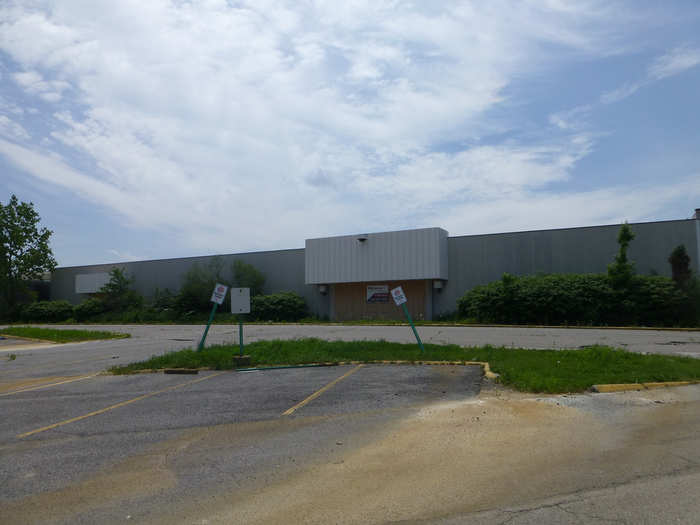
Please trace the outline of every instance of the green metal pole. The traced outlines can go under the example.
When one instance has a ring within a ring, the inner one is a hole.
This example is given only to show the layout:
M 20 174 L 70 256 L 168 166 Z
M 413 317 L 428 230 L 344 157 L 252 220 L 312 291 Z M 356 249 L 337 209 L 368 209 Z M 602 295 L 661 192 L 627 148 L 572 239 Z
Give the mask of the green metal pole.
M 210 326 L 212 322 L 218 306 L 218 303 L 214 302 L 207 324 L 202 337 L 198 346 L 197 352 L 203 349 L 206 337 L 208 333 Z
M 243 342 L 243 325 L 241 317 L 239 313 L 239 355 L 242 356 L 243 354 L 244 343 Z
M 421 350 L 421 352 L 425 352 L 424 347 L 407 308 L 406 303 L 402 303 L 403 310 L 410 324 L 419 346 Z

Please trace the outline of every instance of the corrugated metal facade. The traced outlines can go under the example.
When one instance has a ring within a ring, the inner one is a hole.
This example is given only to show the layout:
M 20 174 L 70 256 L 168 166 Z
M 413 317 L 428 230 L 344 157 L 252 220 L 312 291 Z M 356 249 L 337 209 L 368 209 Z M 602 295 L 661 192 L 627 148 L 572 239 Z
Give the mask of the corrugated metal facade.
M 363 234 L 305 240 L 305 284 L 323 284 L 361 282 L 372 282 L 388 280 L 448 279 L 447 240 L 448 232 L 440 228 L 427 228 L 414 230 Z
M 219 255 L 229 283 L 231 263 L 239 259 L 254 266 L 266 276 L 265 293 L 293 290 L 304 297 L 313 316 L 335 318 L 335 307 L 344 308 L 334 300 L 336 283 L 365 283 L 345 294 L 340 289 L 340 295 L 350 297 L 358 304 L 351 305 L 354 315 L 371 317 L 384 314 L 379 307 L 361 303 L 367 285 L 392 283 L 398 281 L 421 280 L 425 286 L 423 315 L 426 319 L 456 311 L 458 298 L 475 286 L 497 280 L 506 272 L 516 275 L 543 273 L 603 273 L 618 251 L 617 236 L 620 225 L 601 226 L 453 237 L 447 238 L 447 232 L 439 228 L 307 240 L 305 249 Z M 51 299 L 64 299 L 76 304 L 87 298 L 87 294 L 76 293 L 76 275 L 105 273 L 116 267 L 124 269 L 134 280 L 134 288 L 148 298 L 156 288 L 178 291 L 187 270 L 195 263 L 208 265 L 215 257 L 190 258 L 98 265 L 56 269 L 52 274 Z M 629 256 L 639 274 L 656 273 L 671 277 L 668 255 L 677 245 L 684 244 L 691 258 L 691 269 L 700 273 L 700 218 L 694 219 L 629 224 L 636 236 L 630 247 Z M 434 279 L 441 279 L 440 287 L 435 287 Z M 359 242 L 357 237 L 366 237 L 365 241 Z M 421 301 L 409 298 L 414 304 Z M 330 285 L 321 289 L 320 284 Z

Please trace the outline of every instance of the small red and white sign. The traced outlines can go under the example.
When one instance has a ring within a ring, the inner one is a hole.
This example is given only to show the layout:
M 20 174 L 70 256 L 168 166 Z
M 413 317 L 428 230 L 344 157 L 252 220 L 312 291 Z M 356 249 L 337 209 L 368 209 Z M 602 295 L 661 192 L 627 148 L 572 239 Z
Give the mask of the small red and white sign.
M 407 299 L 403 291 L 401 286 L 391 289 L 391 293 L 393 298 L 396 305 L 399 306 L 402 304 L 407 302 Z
M 217 283 L 213 292 L 212 296 L 210 300 L 220 305 L 223 303 L 225 297 L 228 290 L 228 286 L 221 284 Z

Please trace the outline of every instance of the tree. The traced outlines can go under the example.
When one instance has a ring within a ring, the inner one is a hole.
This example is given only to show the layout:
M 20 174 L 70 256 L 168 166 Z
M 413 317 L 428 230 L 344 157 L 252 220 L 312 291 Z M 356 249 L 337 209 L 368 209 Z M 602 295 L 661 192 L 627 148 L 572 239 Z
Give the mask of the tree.
M 193 264 L 184 276 L 182 285 L 175 300 L 175 307 L 180 313 L 197 312 L 205 312 L 212 308 L 210 300 L 212 292 L 216 283 L 226 283 L 222 276 L 223 268 L 223 260 L 218 256 L 214 256 L 204 268 L 197 263 Z M 226 308 L 226 304 L 223 304 L 222 310 Z
M 614 257 L 614 262 L 608 265 L 608 276 L 611 282 L 612 287 L 616 289 L 627 288 L 631 282 L 634 275 L 634 264 L 630 262 L 627 257 L 627 252 L 630 242 L 636 237 L 626 222 L 621 227 L 618 235 L 619 253 Z
M 49 245 L 49 241 L 53 232 L 45 228 L 39 228 L 40 216 L 35 210 L 33 203 L 19 202 L 16 196 L 12 195 L 7 205 L 0 204 L 0 295 L 0 310 L 12 311 L 17 305 L 21 294 L 27 290 L 27 280 L 39 278 L 44 272 L 53 271 L 57 265 Z
M 139 293 L 132 289 L 133 279 L 128 276 L 124 271 L 116 267 L 109 272 L 110 278 L 109 282 L 100 289 L 101 298 L 107 311 L 117 311 L 121 312 L 130 308 L 140 308 L 143 304 L 143 298 Z
M 672 278 L 678 287 L 682 289 L 686 288 L 692 276 L 692 272 L 690 266 L 690 258 L 687 253 L 685 246 L 681 244 L 674 249 L 669 256 L 668 261 L 670 263 L 672 272 Z
M 246 288 L 250 288 L 250 293 L 251 297 L 261 295 L 263 290 L 266 277 L 252 265 L 239 260 L 235 260 L 232 266 L 232 269 L 234 277 L 233 281 L 235 287 Z

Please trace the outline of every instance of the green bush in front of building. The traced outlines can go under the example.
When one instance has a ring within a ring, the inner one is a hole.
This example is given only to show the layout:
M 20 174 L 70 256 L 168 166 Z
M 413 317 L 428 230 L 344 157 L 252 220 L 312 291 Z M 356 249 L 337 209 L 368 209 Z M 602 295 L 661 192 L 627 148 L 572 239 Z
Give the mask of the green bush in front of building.
M 97 316 L 105 312 L 105 305 L 102 300 L 95 298 L 90 298 L 73 307 L 73 317 L 79 322 L 83 322 L 94 319 Z
M 65 321 L 73 316 L 73 306 L 68 301 L 62 300 L 56 301 L 40 301 L 28 304 L 23 306 L 20 311 L 20 317 L 23 322 L 39 322 L 52 323 Z
M 307 315 L 307 307 L 304 299 L 298 294 L 294 292 L 282 292 L 273 294 L 256 296 L 251 299 L 251 316 L 254 320 L 269 321 L 298 321 Z
M 615 288 L 606 274 L 558 274 L 516 277 L 506 273 L 501 280 L 473 288 L 458 300 L 459 316 L 465 318 L 474 318 L 477 322 L 498 324 L 591 325 L 690 326 L 700 326 L 700 285 L 696 284 L 685 289 L 677 287 L 673 280 L 665 277 L 632 275 L 625 288 Z
M 669 257 L 673 279 L 656 275 L 644 276 L 634 274 L 634 263 L 626 257 L 630 243 L 636 237 L 626 222 L 618 232 L 619 251 L 605 274 L 553 274 L 516 277 L 506 273 L 500 280 L 473 288 L 458 300 L 459 315 L 463 318 L 471 318 L 482 323 L 513 324 L 639 326 L 665 326 L 669 327 L 700 326 L 700 280 L 692 274 L 689 257 L 684 245 L 677 246 Z

